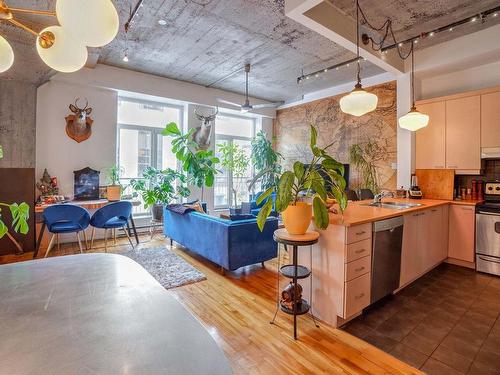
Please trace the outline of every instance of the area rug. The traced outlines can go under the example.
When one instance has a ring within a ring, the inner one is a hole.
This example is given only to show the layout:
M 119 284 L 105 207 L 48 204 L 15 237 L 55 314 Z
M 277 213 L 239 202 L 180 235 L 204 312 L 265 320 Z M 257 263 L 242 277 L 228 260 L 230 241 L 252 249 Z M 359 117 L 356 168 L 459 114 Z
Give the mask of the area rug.
M 156 247 L 146 248 L 138 247 L 126 253 L 120 254 L 131 258 L 143 267 L 166 289 L 176 288 L 181 286 L 198 282 L 206 279 L 205 275 L 186 262 L 186 261 L 171 251 L 164 247 Z

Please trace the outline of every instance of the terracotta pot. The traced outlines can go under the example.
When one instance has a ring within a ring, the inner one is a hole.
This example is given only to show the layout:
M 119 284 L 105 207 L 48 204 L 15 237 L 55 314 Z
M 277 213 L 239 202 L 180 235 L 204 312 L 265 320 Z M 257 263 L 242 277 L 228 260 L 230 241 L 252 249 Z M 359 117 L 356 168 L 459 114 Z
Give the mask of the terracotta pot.
M 107 186 L 107 197 L 108 201 L 119 201 L 121 197 L 121 186 L 117 185 L 111 185 Z
M 290 234 L 299 235 L 305 234 L 311 223 L 312 217 L 312 205 L 304 202 L 297 202 L 296 205 L 289 205 L 286 210 L 282 212 L 283 221 L 285 228 Z

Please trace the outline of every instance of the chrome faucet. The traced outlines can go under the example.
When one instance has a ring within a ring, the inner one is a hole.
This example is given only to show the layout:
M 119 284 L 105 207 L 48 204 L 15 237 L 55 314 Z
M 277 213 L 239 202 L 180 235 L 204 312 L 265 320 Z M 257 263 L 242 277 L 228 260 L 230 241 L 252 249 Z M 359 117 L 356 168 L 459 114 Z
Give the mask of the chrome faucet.
M 381 203 L 382 199 L 385 197 L 394 197 L 394 193 L 390 191 L 383 191 L 380 193 L 375 195 L 373 201 L 373 203 Z

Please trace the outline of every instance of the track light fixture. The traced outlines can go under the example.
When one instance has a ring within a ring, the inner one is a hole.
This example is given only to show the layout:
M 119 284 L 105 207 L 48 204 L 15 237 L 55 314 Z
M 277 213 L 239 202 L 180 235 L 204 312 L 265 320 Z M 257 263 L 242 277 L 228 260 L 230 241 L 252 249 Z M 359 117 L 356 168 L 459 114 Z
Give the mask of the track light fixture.
M 50 67 L 58 71 L 68 73 L 77 71 L 85 65 L 88 56 L 87 47 L 101 47 L 111 42 L 117 34 L 119 26 L 119 19 L 118 14 L 111 0 L 57 0 L 55 12 L 48 11 L 9 7 L 4 1 L 0 0 L 0 21 L 7 22 L 36 36 L 36 49 L 42 60 Z M 38 32 L 17 20 L 16 14 L 30 14 L 56 17 L 60 25 L 50 26 Z M 5 38 L 0 35 L 0 73 L 7 71 L 14 64 L 14 54 L 12 48 Z

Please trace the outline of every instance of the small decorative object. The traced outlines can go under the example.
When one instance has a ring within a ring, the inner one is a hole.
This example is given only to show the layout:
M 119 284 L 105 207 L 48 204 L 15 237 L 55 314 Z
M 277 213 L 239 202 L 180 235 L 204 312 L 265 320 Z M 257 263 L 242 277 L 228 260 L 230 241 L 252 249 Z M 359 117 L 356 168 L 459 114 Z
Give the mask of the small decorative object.
M 79 143 L 85 141 L 91 136 L 92 132 L 92 127 L 93 121 L 90 117 L 91 111 L 92 113 L 92 108 L 88 107 L 88 101 L 87 99 L 85 107 L 79 109 L 78 104 L 79 98 L 77 98 L 74 105 L 72 103 L 69 107 L 70 111 L 74 114 L 66 116 L 66 132 L 69 137 Z
M 48 197 L 53 196 L 57 196 L 59 193 L 59 189 L 57 185 L 57 177 L 51 177 L 47 170 L 48 169 L 44 169 L 43 175 L 39 182 L 36 183 L 36 188 L 40 191 L 42 200 Z
M 107 169 L 107 174 L 110 185 L 107 186 L 107 197 L 108 201 L 120 201 L 121 195 L 123 188 L 120 182 L 120 177 L 123 171 L 123 169 L 116 165 Z
M 306 233 L 312 218 L 312 212 L 314 212 L 314 222 L 319 229 L 326 229 L 329 224 L 329 216 L 327 206 L 327 186 L 337 202 L 339 209 L 343 213 L 347 206 L 348 202 L 345 190 L 346 186 L 344 175 L 344 165 L 337 161 L 326 152 L 335 143 L 331 143 L 322 149 L 317 146 L 317 129 L 311 124 L 310 146 L 313 156 L 311 162 L 306 165 L 298 161 L 293 164 L 293 171 L 287 171 L 282 174 L 276 187 L 271 187 L 261 194 L 257 200 L 258 205 L 264 204 L 257 217 L 257 223 L 262 232 L 265 223 L 273 208 L 273 203 L 271 199 L 266 199 L 276 192 L 276 210 L 282 214 L 285 229 L 291 234 L 300 235 Z
M 74 171 L 74 200 L 95 200 L 99 199 L 99 180 L 100 172 L 92 169 L 88 167 L 81 170 Z
M 281 295 L 282 299 L 281 300 L 281 304 L 287 308 L 291 310 L 293 310 L 294 306 L 294 301 L 297 301 L 297 305 L 301 305 L 302 303 L 302 293 L 303 289 L 301 285 L 297 283 L 297 289 L 298 297 L 297 295 L 295 299 L 294 297 L 295 289 L 293 282 L 290 282 L 282 292 Z
M 199 114 L 195 108 L 194 113 L 197 119 L 201 122 L 201 126 L 197 127 L 195 131 L 192 136 L 193 141 L 197 144 L 200 150 L 207 150 L 210 146 L 212 130 L 214 121 L 218 113 L 218 108 L 217 106 L 213 114 L 206 116 Z

